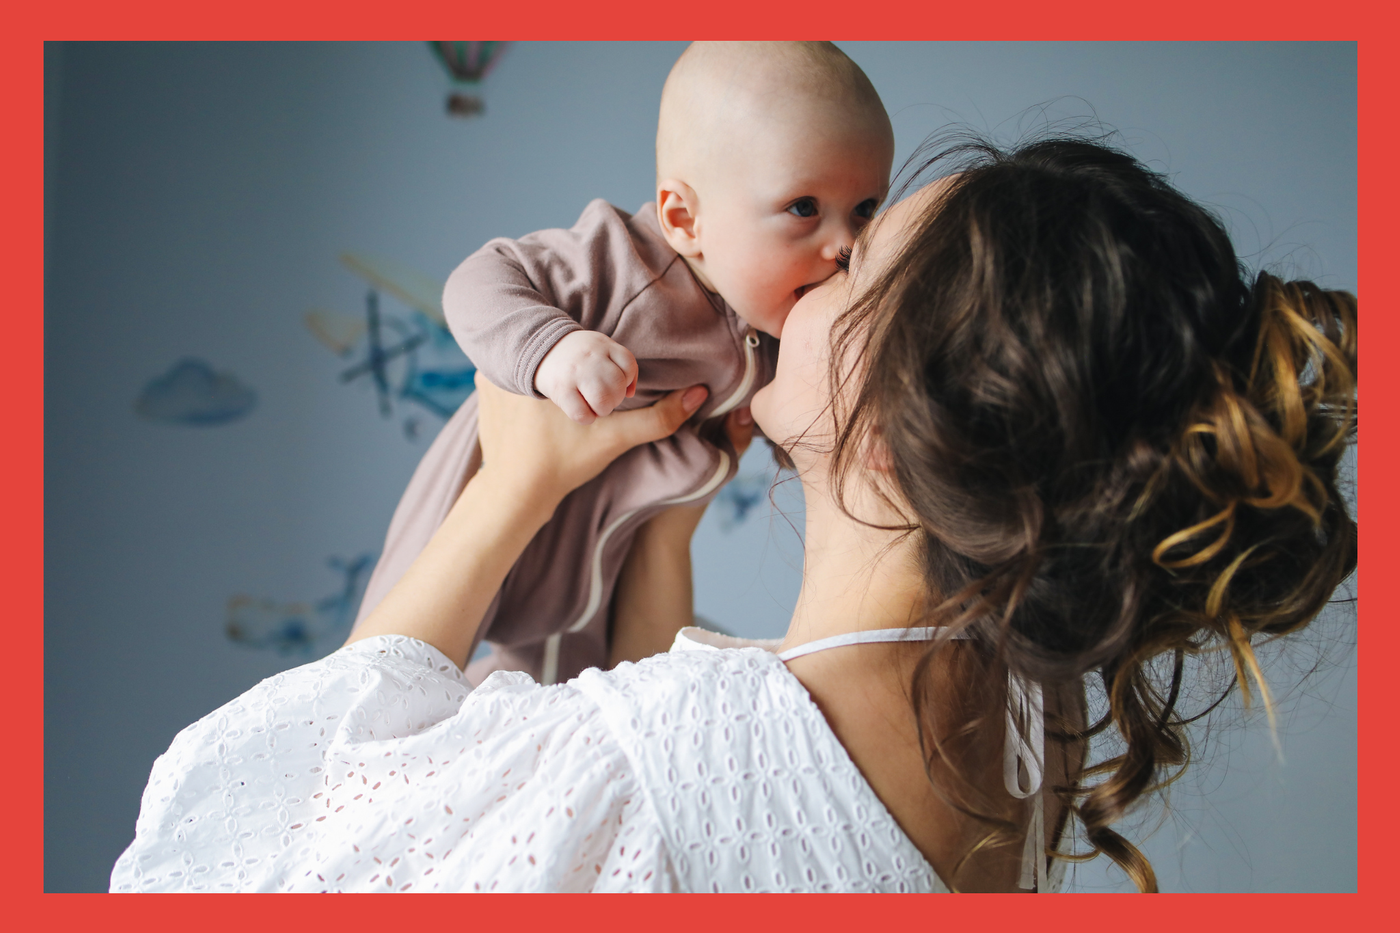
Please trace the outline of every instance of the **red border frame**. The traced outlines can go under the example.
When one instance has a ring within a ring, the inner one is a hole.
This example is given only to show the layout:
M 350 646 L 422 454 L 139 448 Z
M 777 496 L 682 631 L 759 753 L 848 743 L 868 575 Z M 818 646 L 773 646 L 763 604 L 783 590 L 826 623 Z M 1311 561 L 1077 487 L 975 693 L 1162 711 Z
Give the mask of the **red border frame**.
M 10 405 L 8 456 L 0 459 L 6 526 L 0 566 L 12 611 L 6 629 L 12 648 L 8 759 L 0 774 L 10 829 L 0 857 L 8 914 L 60 926 L 97 923 L 240 930 L 271 918 L 279 925 L 395 923 L 433 916 L 458 924 L 547 922 L 583 926 L 651 923 L 680 930 L 795 923 L 830 929 L 933 920 L 929 903 L 911 898 L 746 896 L 742 904 L 724 897 L 585 899 L 519 902 L 516 895 L 473 900 L 342 898 L 331 900 L 240 898 L 193 901 L 177 895 L 121 898 L 42 893 L 43 411 L 43 334 L 42 41 L 46 39 L 415 39 L 447 27 L 507 37 L 659 39 L 702 30 L 704 37 L 816 37 L 833 32 L 850 39 L 1270 39 L 1359 41 L 1358 289 L 1368 270 L 1381 270 L 1396 245 L 1397 188 L 1387 182 L 1396 86 L 1395 14 L 1362 4 L 1181 0 L 1168 6 L 1092 0 L 1073 7 L 1015 0 L 943 10 L 928 6 L 915 11 L 888 0 L 859 6 L 822 0 L 765 4 L 712 0 L 702 8 L 621 2 L 604 9 L 572 0 L 540 0 L 512 14 L 435 0 L 409 8 L 348 1 L 246 0 L 236 8 L 155 0 L 130 5 L 71 0 L 65 4 L 10 12 L 0 63 L 7 95 L 7 145 L 0 149 L 11 213 L 0 237 L 19 276 L 10 333 L 18 350 L 0 375 Z M 1375 665 L 1397 648 L 1396 626 L 1372 624 L 1359 633 L 1360 660 L 1358 893 L 1353 895 L 1174 895 L 1194 900 L 1173 910 L 1133 908 L 1130 923 L 1139 930 L 1266 924 L 1291 929 L 1383 918 L 1397 817 L 1386 791 L 1399 756 L 1380 731 L 1390 727 L 1385 677 L 1371 677 Z M 1080 927 L 1115 922 L 1099 900 L 1090 914 L 1082 897 L 999 900 L 990 916 L 985 902 L 964 898 L 939 900 L 938 919 Z M 1396 551 L 1385 531 L 1395 523 L 1397 492 L 1368 486 L 1361 552 L 1373 568 Z M 1400 366 L 1367 372 L 1368 410 L 1385 412 L 1397 395 Z M 1368 346 L 1396 346 L 1397 315 L 1383 309 L 1368 324 Z M 1383 463 L 1397 433 L 1381 430 L 1368 436 L 1368 457 Z

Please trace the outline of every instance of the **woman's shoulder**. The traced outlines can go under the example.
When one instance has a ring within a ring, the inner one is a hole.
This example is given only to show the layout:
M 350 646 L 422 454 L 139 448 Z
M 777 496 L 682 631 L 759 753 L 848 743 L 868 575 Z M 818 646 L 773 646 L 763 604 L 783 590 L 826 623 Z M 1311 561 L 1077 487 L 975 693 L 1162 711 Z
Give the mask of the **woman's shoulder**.
M 671 886 L 668 857 L 619 746 L 596 706 L 568 685 L 539 686 L 525 674 L 497 672 L 475 690 L 442 652 L 417 639 L 386 635 L 355 642 L 324 658 L 271 677 L 186 729 L 152 767 L 133 841 L 113 869 L 111 890 L 664 890 Z
M 608 671 L 593 669 L 585 671 L 569 683 L 604 707 L 620 702 L 653 718 L 670 720 L 670 712 L 739 703 L 749 708 L 766 704 L 789 705 L 797 700 L 792 688 L 799 685 L 771 652 L 769 643 L 739 638 L 689 627 L 679 633 L 670 651 L 635 662 L 625 662 Z M 647 710 L 638 709 L 637 703 L 647 703 Z
M 802 685 L 764 644 L 686 629 L 670 652 L 608 671 L 588 670 L 570 683 L 593 700 L 634 771 L 657 816 L 683 889 L 695 891 L 933 891 L 942 889 L 925 860 L 899 828 L 842 747 Z

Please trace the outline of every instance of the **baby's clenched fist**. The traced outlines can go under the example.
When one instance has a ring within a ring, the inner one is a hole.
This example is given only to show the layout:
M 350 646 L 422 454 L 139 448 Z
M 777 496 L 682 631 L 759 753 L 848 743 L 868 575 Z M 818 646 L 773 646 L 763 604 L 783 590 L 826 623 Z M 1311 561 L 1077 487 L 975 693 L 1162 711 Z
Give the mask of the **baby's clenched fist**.
M 535 375 L 535 388 L 578 423 L 587 424 L 610 413 L 625 399 L 634 396 L 638 375 L 638 366 L 634 356 L 628 349 L 605 335 L 594 331 L 578 330 L 570 333 L 558 341 L 540 363 Z

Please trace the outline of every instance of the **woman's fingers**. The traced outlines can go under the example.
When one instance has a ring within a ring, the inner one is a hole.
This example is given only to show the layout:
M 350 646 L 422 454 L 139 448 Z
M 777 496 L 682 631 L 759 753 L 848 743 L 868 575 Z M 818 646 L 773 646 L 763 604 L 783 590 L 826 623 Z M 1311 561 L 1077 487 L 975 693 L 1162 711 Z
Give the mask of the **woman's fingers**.
M 615 458 L 632 447 L 669 436 L 698 409 L 709 393 L 701 386 L 674 391 L 649 408 L 613 413 L 588 425 L 578 424 L 551 402 L 514 395 L 496 387 L 478 372 L 476 379 L 479 398 L 479 432 L 484 461 L 493 482 L 510 487 L 515 493 L 559 498 L 598 474 Z
M 687 389 L 674 391 L 647 408 L 614 413 L 599 422 L 599 428 L 612 432 L 613 442 L 618 445 L 618 454 L 639 444 L 662 439 L 671 435 L 702 405 L 709 392 L 704 386 L 694 386 Z

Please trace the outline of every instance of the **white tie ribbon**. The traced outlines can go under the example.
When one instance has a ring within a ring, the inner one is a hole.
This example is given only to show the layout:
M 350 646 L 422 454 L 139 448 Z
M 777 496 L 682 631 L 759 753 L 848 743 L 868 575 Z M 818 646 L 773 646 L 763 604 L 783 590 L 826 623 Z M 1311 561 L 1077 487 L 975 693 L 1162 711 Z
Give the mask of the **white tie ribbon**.
M 1033 681 L 1025 681 L 1013 674 L 1009 674 L 1006 737 L 1004 744 L 1004 780 L 1007 791 L 1018 800 L 1033 796 L 1031 821 L 1028 827 L 1021 863 L 1021 874 L 1018 886 L 1024 889 L 1036 888 L 1044 876 L 1045 838 L 1043 793 L 1044 735 L 1044 705 L 1041 684 Z M 1026 775 L 1026 787 L 1022 786 L 1022 772 Z

